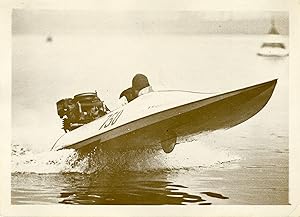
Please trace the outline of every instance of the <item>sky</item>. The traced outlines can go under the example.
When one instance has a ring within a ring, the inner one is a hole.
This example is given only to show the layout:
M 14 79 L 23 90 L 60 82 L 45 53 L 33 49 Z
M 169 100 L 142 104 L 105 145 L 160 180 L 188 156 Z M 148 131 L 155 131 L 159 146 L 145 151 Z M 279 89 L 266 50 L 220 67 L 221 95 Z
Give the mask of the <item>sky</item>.
M 147 33 L 168 34 L 203 34 L 207 33 L 238 34 L 261 34 L 266 33 L 270 25 L 270 20 L 274 18 L 277 28 L 281 34 L 288 34 L 288 12 L 248 11 L 100 11 L 78 11 L 56 10 L 13 10 L 12 29 L 13 34 L 108 34 L 112 33 L 117 34 Z

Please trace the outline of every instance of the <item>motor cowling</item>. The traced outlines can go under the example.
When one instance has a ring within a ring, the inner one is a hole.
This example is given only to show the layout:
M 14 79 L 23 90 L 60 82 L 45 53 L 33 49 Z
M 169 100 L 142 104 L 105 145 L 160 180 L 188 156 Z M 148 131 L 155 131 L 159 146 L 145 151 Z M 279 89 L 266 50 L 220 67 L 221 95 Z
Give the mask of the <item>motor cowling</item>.
M 72 104 L 72 99 L 70 98 L 66 98 L 68 99 L 64 99 L 60 100 L 56 103 L 57 107 L 57 112 L 60 118 L 64 118 L 62 117 L 67 114 L 68 109 L 68 105 Z
M 60 100 L 56 103 L 57 107 L 57 112 L 59 116 L 63 121 L 63 128 L 65 132 L 73 130 L 81 126 L 97 119 L 104 115 L 108 112 L 107 108 L 97 95 L 97 93 L 90 92 L 88 93 L 83 93 L 76 95 L 72 98 L 68 98 Z

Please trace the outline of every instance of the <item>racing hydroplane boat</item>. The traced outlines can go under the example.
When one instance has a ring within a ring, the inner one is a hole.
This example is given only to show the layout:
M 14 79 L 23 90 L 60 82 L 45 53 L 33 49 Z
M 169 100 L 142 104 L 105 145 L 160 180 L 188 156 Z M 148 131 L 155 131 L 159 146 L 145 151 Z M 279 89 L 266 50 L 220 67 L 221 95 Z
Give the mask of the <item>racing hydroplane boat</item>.
M 166 153 L 170 153 L 180 138 L 203 132 L 230 128 L 243 122 L 250 118 L 260 111 L 267 103 L 271 96 L 277 83 L 277 79 L 267 82 L 221 94 L 203 94 L 185 91 L 153 91 L 140 96 L 127 104 L 113 111 L 107 111 L 107 108 L 102 106 L 102 101 L 97 97 L 97 93 L 88 93 L 76 95 L 73 99 L 64 99 L 57 102 L 58 114 L 64 121 L 64 125 L 63 129 L 67 132 L 54 144 L 52 150 L 69 149 L 81 149 L 98 147 L 111 150 L 127 148 L 139 149 L 144 148 L 150 148 L 163 149 Z

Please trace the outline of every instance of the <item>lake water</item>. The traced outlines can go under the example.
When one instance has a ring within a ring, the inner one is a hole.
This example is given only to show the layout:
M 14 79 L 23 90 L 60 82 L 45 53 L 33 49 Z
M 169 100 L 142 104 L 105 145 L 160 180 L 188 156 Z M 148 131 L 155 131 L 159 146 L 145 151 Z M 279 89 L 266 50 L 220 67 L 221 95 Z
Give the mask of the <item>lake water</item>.
M 12 117 L 13 135 L 11 161 L 12 165 L 11 178 L 11 204 L 183 204 L 200 205 L 233 204 L 288 204 L 288 176 L 289 147 L 288 112 L 288 57 L 280 58 L 266 58 L 255 55 L 265 37 L 261 35 L 232 35 L 170 36 L 149 35 L 131 36 L 98 37 L 58 35 L 53 37 L 53 42 L 47 42 L 45 36 L 25 35 L 15 35 L 13 39 L 13 74 Z M 155 89 L 181 89 L 197 91 L 220 92 L 236 89 L 278 77 L 278 82 L 272 97 L 264 109 L 251 119 L 231 129 L 218 131 L 195 136 L 177 145 L 172 153 L 166 154 L 162 151 L 138 150 L 119 153 L 99 151 L 81 159 L 74 150 L 49 151 L 54 142 L 62 133 L 60 120 L 56 113 L 55 103 L 61 98 L 71 97 L 79 92 L 96 90 L 110 108 L 116 107 L 116 100 L 121 90 L 127 88 L 135 72 L 145 72 Z M 288 37 L 282 37 L 288 47 Z

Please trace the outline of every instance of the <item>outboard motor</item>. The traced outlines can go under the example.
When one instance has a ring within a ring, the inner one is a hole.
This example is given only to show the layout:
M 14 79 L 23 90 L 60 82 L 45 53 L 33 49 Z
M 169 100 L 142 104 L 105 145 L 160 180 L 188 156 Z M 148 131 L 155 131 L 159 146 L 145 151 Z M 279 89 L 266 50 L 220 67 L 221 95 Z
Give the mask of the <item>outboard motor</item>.
M 97 92 L 94 93 L 90 92 L 88 93 L 82 93 L 74 96 L 74 98 L 68 98 L 60 100 L 56 103 L 57 107 L 57 112 L 59 116 L 63 121 L 63 128 L 65 132 L 73 130 L 81 126 L 97 119 L 101 117 L 106 114 L 109 110 L 107 108 L 97 95 Z

